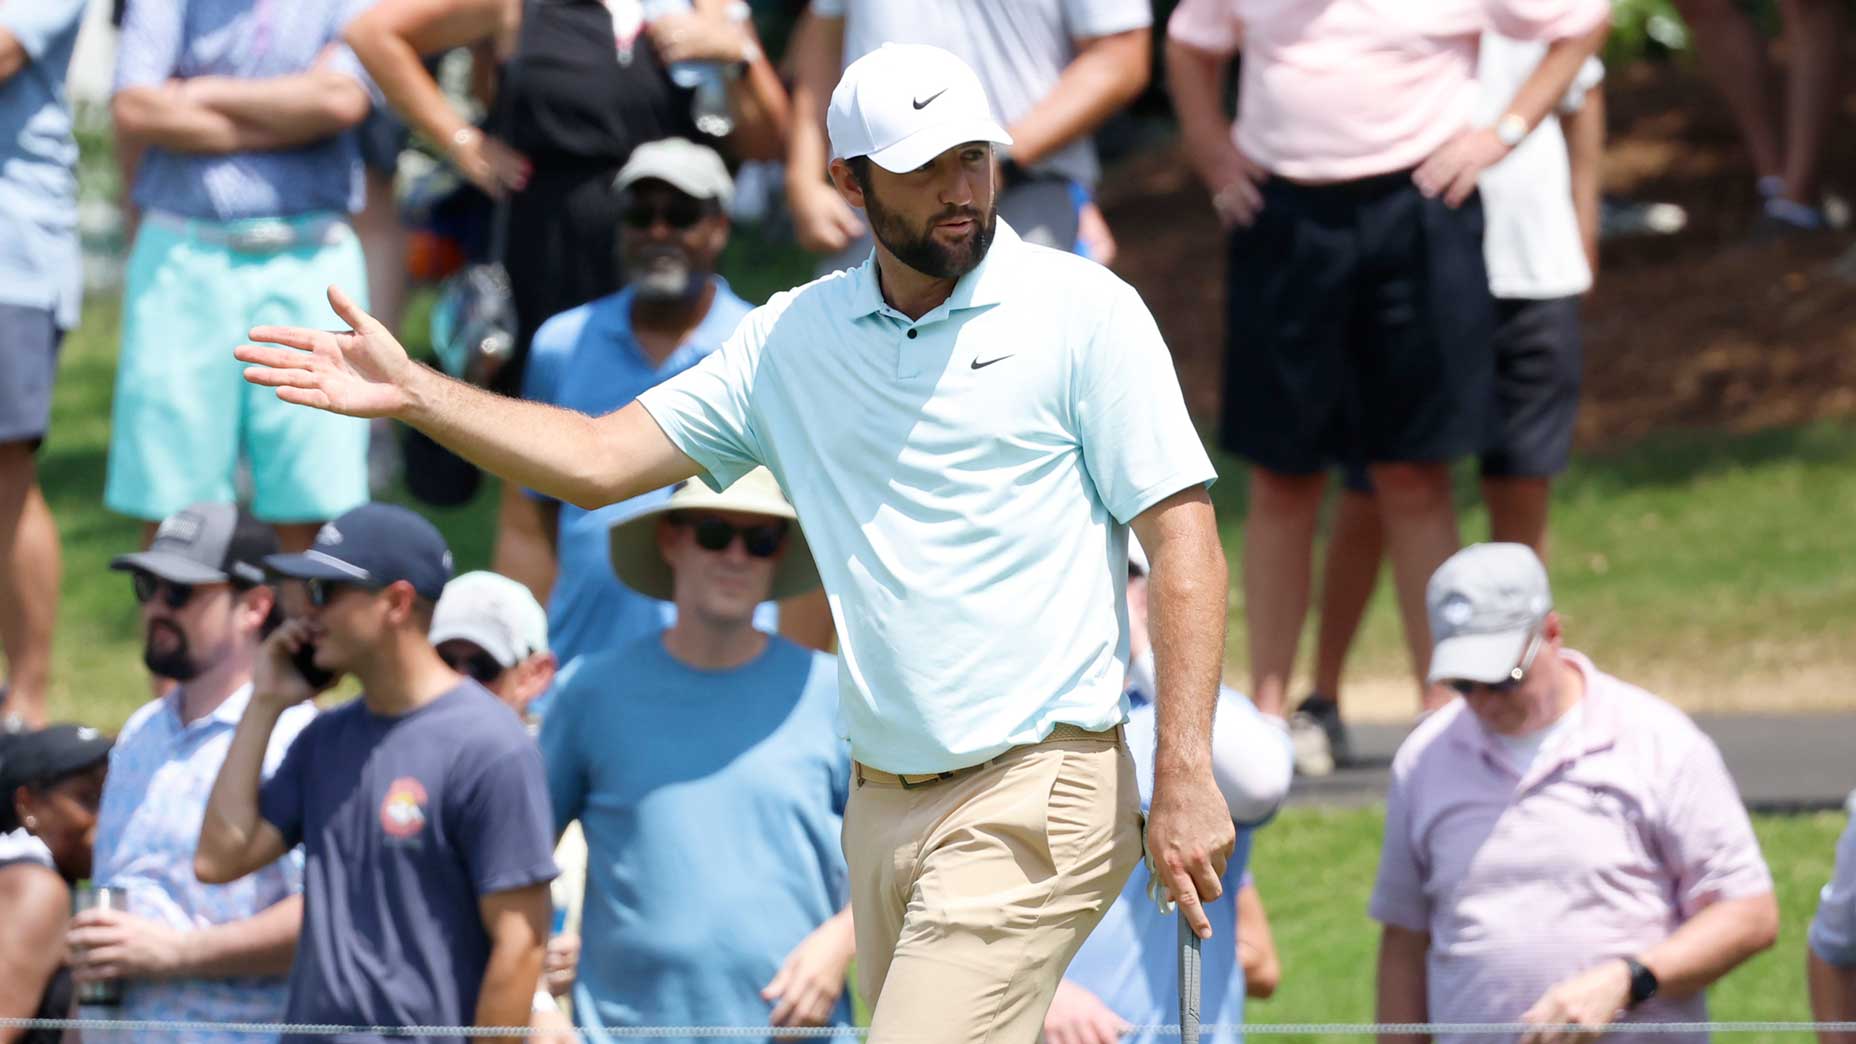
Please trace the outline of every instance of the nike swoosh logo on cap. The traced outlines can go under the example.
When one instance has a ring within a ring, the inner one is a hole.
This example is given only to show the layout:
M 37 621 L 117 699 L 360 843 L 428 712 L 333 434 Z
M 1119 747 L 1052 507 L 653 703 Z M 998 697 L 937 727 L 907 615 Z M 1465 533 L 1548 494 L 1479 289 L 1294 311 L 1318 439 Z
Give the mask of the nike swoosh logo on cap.
M 913 101 L 913 108 L 920 111 L 946 91 L 945 87 L 941 91 L 938 91 L 924 99 L 917 99 Z

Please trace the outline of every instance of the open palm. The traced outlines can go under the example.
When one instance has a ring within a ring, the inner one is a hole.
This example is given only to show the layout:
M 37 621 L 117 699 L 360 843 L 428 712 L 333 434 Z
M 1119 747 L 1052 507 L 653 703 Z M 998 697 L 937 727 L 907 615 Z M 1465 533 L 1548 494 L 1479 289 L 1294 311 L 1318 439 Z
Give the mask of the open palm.
M 357 417 L 393 416 L 408 403 L 407 384 L 416 378 L 419 369 L 393 335 L 337 287 L 329 287 L 328 299 L 336 314 L 352 328 L 347 331 L 331 331 L 300 327 L 260 326 L 249 331 L 251 340 L 268 344 L 243 344 L 233 351 L 236 358 L 250 365 L 243 374 L 249 383 L 275 388 L 279 400 Z

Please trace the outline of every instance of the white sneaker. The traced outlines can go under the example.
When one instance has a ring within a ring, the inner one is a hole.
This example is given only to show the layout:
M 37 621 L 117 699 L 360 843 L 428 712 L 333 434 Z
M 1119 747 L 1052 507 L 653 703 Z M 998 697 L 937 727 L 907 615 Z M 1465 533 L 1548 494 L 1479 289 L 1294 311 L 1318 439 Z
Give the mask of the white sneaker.
M 1295 772 L 1299 775 L 1310 777 L 1323 777 L 1333 774 L 1335 763 L 1327 734 L 1322 724 L 1311 715 L 1298 712 L 1290 716 L 1289 727 L 1293 750 Z

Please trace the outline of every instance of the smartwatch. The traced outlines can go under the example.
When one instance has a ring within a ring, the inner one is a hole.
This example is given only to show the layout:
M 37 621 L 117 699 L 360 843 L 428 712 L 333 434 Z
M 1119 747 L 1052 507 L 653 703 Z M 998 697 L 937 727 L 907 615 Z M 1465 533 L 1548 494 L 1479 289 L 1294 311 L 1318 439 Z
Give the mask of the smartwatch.
M 1655 974 L 1646 966 L 1634 957 L 1624 958 L 1629 974 L 1629 997 L 1626 1008 L 1633 1009 L 1656 995 L 1659 988 L 1659 982 Z
M 1501 117 L 1494 126 L 1495 135 L 1501 144 L 1511 149 L 1519 146 L 1529 133 L 1529 128 L 1526 118 L 1517 113 L 1510 112 Z

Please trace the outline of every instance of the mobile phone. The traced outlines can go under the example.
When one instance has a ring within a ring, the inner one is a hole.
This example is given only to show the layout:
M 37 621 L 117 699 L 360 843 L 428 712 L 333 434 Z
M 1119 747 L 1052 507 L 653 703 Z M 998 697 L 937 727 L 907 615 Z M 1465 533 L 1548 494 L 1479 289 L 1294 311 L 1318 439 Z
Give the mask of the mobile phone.
M 313 661 L 318 647 L 313 642 L 305 641 L 291 654 L 291 664 L 313 690 L 320 691 L 330 686 L 337 678 L 336 673 L 320 667 Z

